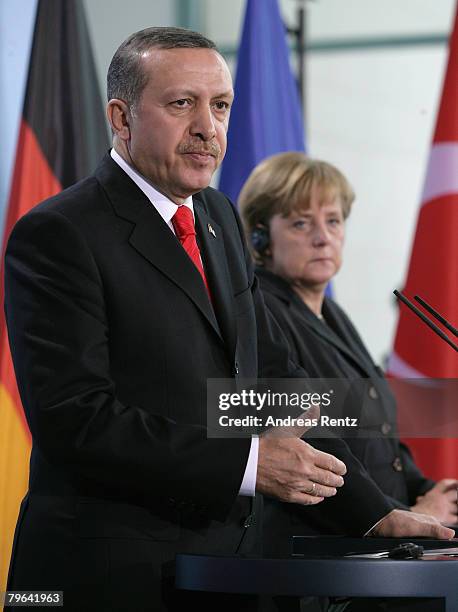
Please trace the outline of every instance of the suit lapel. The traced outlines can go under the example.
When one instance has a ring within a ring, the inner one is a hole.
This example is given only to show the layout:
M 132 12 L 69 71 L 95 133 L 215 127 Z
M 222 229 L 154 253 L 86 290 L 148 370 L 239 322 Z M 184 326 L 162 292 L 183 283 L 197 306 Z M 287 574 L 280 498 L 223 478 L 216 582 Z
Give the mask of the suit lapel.
M 363 398 L 362 407 L 362 414 L 366 420 L 365 423 L 368 427 L 379 427 L 382 421 L 388 421 L 392 426 L 396 427 L 396 407 L 392 400 L 392 396 L 389 387 L 384 379 L 377 370 L 371 359 L 365 352 L 363 347 L 352 334 L 342 318 L 342 316 L 334 304 L 325 300 L 324 307 L 324 315 L 338 331 L 343 337 L 343 343 L 336 334 L 329 334 L 334 337 L 329 341 L 335 340 L 345 348 L 347 354 L 363 373 L 363 377 L 367 377 L 368 381 L 363 386 L 361 396 Z M 381 399 L 378 404 L 378 408 L 374 413 L 373 406 L 373 398 L 367 395 L 369 390 L 374 387 L 377 390 Z M 397 443 L 393 440 L 389 441 L 397 447 Z
M 264 270 L 256 271 L 261 280 L 261 287 L 275 295 L 285 303 L 285 307 L 290 307 L 295 320 L 299 319 L 302 324 L 332 347 L 338 350 L 340 354 L 344 356 L 345 360 L 360 372 L 363 378 L 368 378 L 367 385 L 363 387 L 363 400 L 368 386 L 375 386 L 383 400 L 379 403 L 379 410 L 384 411 L 375 413 L 377 420 L 375 424 L 379 425 L 380 418 L 384 417 L 388 422 L 393 423 L 395 407 L 389 388 L 385 381 L 376 370 L 370 358 L 359 344 L 358 340 L 350 331 L 346 320 L 336 305 L 325 299 L 323 307 L 323 313 L 329 325 L 321 322 L 303 302 L 286 281 Z M 368 415 L 372 414 L 372 399 L 369 403 L 363 402 L 361 410 L 368 410 Z
M 351 334 L 349 334 L 338 312 L 334 306 L 325 299 L 324 308 L 324 315 L 334 329 L 330 329 L 325 325 L 321 325 L 329 335 L 329 341 L 334 343 L 338 348 L 355 362 L 358 366 L 368 377 L 372 377 L 374 373 L 374 368 L 370 359 L 369 360 Z
M 331 323 L 332 327 L 319 320 L 292 289 L 287 282 L 269 272 L 263 270 L 258 272 L 263 282 L 268 286 L 269 290 L 298 311 L 301 319 L 314 333 L 333 346 L 353 362 L 361 370 L 368 376 L 373 375 L 373 369 L 371 364 L 359 349 L 356 342 L 353 339 L 350 334 L 346 333 L 345 327 L 337 311 L 330 302 L 325 300 L 324 307 L 324 313 L 326 318 Z M 334 331 L 333 327 L 339 331 Z
M 127 175 L 108 155 L 97 170 L 96 175 L 110 200 L 117 215 L 132 222 L 134 226 L 129 242 L 134 249 L 186 293 L 209 322 L 219 336 L 221 335 L 217 320 L 199 272 L 174 235 L 154 207 L 143 193 Z
M 234 310 L 234 302 L 232 286 L 223 239 L 223 230 L 208 214 L 205 209 L 199 193 L 193 197 L 197 236 L 206 274 L 211 292 L 217 318 L 231 355 L 235 354 L 237 337 Z
M 334 310 L 328 304 L 324 314 L 330 325 L 321 322 L 307 307 L 303 308 L 304 318 L 307 325 L 312 328 L 313 332 L 321 337 L 336 348 L 354 363 L 367 376 L 372 376 L 371 368 L 369 363 L 363 356 L 349 335 L 345 333 L 345 330 Z M 304 306 L 299 297 L 295 296 L 300 302 L 302 307 Z M 343 335 L 344 339 L 339 336 Z
M 368 379 L 361 389 L 359 382 L 357 388 L 361 393 L 361 398 L 363 398 L 361 415 L 365 415 L 365 419 L 375 416 L 377 420 L 375 424 L 377 427 L 381 418 L 392 422 L 393 418 L 386 401 L 387 393 L 383 388 L 386 384 L 383 378 L 379 378 L 370 359 L 364 354 L 354 337 L 350 334 L 337 308 L 330 302 L 325 299 L 323 310 L 327 323 L 320 321 L 303 303 L 294 293 L 294 298 L 298 306 L 300 302 L 304 323 L 310 327 L 314 333 L 338 350 L 351 365 L 359 371 L 362 378 Z M 373 412 L 372 400 L 368 399 L 366 395 L 368 389 L 373 386 L 377 388 L 385 400 L 380 403 L 378 410 L 383 412 Z M 372 419 L 364 424 L 372 426 Z
M 196 267 L 173 233 L 169 229 L 154 207 L 150 204 L 142 213 L 130 237 L 129 243 L 144 257 L 185 292 L 211 324 L 219 336 L 220 332 L 212 306 L 210 302 L 201 276 Z

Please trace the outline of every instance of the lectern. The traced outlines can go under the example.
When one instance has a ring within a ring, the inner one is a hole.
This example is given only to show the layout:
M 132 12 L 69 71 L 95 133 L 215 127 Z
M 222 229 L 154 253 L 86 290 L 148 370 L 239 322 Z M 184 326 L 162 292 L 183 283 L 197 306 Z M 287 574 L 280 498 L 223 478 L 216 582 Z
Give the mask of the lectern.
M 309 557 L 304 554 L 282 559 L 189 555 L 178 555 L 176 561 L 176 588 L 188 590 L 248 594 L 252 593 L 297 596 L 402 597 L 421 597 L 444 598 L 446 602 L 446 612 L 458 612 L 458 558 L 451 557 L 439 560 L 423 560 L 364 559 L 331 554 L 331 538 L 326 538 L 327 548 L 323 558 L 318 555 L 319 543 L 315 542 Z M 336 538 L 336 550 L 348 549 L 345 538 Z M 444 546 L 448 543 L 435 541 L 435 547 Z M 364 539 L 364 546 L 367 550 L 368 539 Z M 414 543 L 428 543 L 415 539 Z

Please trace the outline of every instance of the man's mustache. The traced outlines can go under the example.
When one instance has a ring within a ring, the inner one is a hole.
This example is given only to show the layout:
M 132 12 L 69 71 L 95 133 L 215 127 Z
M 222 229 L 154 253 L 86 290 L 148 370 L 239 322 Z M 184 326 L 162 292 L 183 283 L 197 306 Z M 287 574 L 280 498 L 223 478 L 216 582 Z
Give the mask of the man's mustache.
M 210 155 L 217 158 L 221 155 L 221 149 L 219 145 L 215 142 L 208 143 L 204 146 L 199 142 L 191 142 L 189 143 L 183 143 L 179 145 L 178 150 L 179 154 L 193 153 Z

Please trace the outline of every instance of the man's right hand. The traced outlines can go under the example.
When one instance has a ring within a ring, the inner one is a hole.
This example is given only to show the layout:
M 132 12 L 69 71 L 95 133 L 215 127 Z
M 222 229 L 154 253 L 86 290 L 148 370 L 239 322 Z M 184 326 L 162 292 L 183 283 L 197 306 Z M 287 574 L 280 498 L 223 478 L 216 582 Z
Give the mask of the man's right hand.
M 342 476 L 346 473 L 346 467 L 344 463 L 332 455 L 325 453 L 314 448 L 298 437 L 281 438 L 267 435 L 259 437 L 259 447 L 256 489 L 263 494 L 287 502 L 305 505 L 317 504 L 327 497 L 333 496 L 344 483 Z
M 454 530 L 443 526 L 438 520 L 431 516 L 403 510 L 396 509 L 392 511 L 376 524 L 367 535 L 379 537 L 428 537 L 434 539 L 452 539 L 455 535 Z

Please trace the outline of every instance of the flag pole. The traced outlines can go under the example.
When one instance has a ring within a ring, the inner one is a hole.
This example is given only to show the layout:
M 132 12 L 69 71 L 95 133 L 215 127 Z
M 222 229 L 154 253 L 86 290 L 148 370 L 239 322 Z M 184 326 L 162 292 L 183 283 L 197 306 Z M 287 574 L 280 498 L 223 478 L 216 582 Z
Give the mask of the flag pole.
M 288 34 L 293 35 L 295 42 L 295 49 L 297 57 L 297 74 L 296 78 L 298 90 L 301 102 L 303 112 L 304 116 L 306 112 L 306 92 L 305 88 L 306 82 L 306 31 L 307 17 L 305 5 L 306 0 L 298 0 L 299 4 L 297 11 L 297 21 L 295 26 L 285 26 Z

